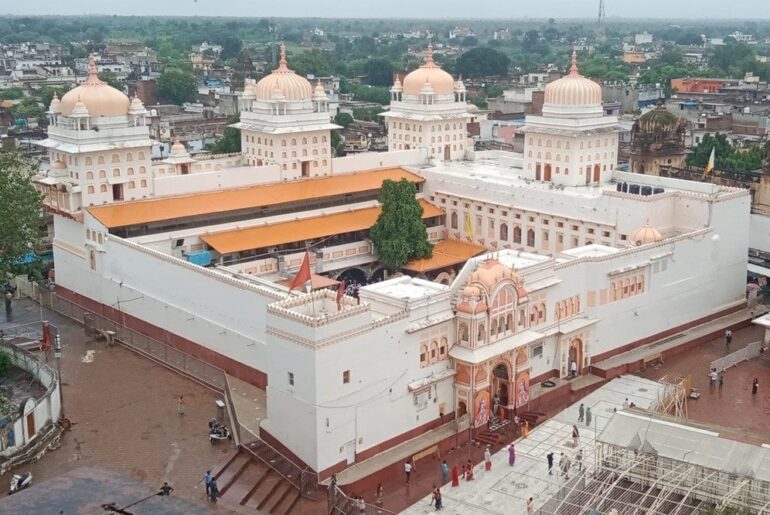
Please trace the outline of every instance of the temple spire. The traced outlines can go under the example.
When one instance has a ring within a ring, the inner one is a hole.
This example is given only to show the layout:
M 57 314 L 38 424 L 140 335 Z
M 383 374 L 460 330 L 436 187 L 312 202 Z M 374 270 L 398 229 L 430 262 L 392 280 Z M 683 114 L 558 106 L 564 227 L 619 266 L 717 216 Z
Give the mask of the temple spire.
M 579 71 L 577 63 L 577 54 L 576 50 L 573 49 L 572 55 L 571 58 L 571 66 L 569 71 L 570 75 L 579 75 Z

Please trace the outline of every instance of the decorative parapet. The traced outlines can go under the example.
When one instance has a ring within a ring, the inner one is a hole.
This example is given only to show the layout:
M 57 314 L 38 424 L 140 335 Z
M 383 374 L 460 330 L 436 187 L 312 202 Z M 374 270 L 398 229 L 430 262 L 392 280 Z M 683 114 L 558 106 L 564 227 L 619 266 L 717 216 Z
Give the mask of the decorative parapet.
M 316 340 L 312 340 L 268 325 L 266 329 L 267 334 L 314 349 L 319 349 L 336 343 L 341 341 L 363 335 L 370 334 L 374 329 L 408 318 L 408 312 L 402 311 L 386 317 L 382 318 L 359 327 L 324 338 Z
M 339 321 L 369 311 L 369 304 L 365 303 L 359 304 L 352 297 L 344 296 L 339 301 L 341 309 L 330 314 L 326 307 L 329 302 L 333 302 L 336 311 L 337 297 L 336 292 L 326 289 L 322 289 L 310 293 L 287 299 L 268 305 L 267 309 L 268 313 L 292 320 L 311 327 L 318 327 Z M 309 305 L 320 300 L 320 306 L 316 314 L 305 314 L 291 308 Z
M 709 227 L 693 231 L 656 242 L 643 245 L 630 247 L 622 249 L 615 253 L 599 256 L 586 256 L 577 258 L 566 262 L 558 263 L 554 266 L 554 270 L 561 270 L 577 264 L 586 263 L 594 263 L 611 261 L 621 257 L 629 256 L 657 248 L 662 248 L 674 243 L 694 238 L 708 234 L 713 230 Z
M 221 272 L 190 263 L 186 261 L 153 249 L 149 248 L 110 234 L 105 234 L 106 241 L 111 241 L 129 248 L 138 251 L 174 265 L 179 266 L 221 282 L 226 283 L 244 290 L 252 291 L 277 300 L 285 298 L 286 294 L 239 279 L 229 276 Z

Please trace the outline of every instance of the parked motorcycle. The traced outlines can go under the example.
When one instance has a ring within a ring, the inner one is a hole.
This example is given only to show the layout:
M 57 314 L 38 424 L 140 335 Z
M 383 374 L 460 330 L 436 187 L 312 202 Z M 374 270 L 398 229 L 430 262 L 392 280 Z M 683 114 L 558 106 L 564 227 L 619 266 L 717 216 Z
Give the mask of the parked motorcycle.
M 226 425 L 219 425 L 211 429 L 209 436 L 210 443 L 213 444 L 217 441 L 226 440 L 231 440 L 232 436 L 229 430 Z
M 10 484 L 9 495 L 16 493 L 27 488 L 31 486 L 32 480 L 32 474 L 29 472 L 19 474 L 14 474 L 10 480 Z

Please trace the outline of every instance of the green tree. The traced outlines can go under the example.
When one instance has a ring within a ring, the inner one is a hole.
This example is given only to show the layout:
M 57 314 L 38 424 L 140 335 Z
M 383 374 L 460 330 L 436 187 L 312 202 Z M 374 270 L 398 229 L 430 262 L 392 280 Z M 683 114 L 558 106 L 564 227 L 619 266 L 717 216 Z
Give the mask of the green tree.
M 35 251 L 39 242 L 42 211 L 42 197 L 33 186 L 31 178 L 36 170 L 35 164 L 18 151 L 0 152 L 0 281 L 16 270 L 20 261 L 31 252 Z
M 37 99 L 28 97 L 12 107 L 12 112 L 15 117 L 25 119 L 36 118 L 41 119 L 45 117 L 45 110 L 39 103 Z
M 241 52 L 242 48 L 242 42 L 240 38 L 231 36 L 228 36 L 217 42 L 223 46 L 220 56 L 220 59 L 224 60 L 232 58 L 238 58 Z
M 162 101 L 178 105 L 192 101 L 196 98 L 197 90 L 197 80 L 192 74 L 173 68 L 163 72 L 157 81 L 157 95 Z
M 105 82 L 112 87 L 117 89 L 121 91 L 123 90 L 123 86 L 117 77 L 115 73 L 109 70 L 104 70 L 98 74 L 99 78 L 100 79 Z
M 332 151 L 332 155 L 335 157 L 341 157 L 346 155 L 344 148 L 344 141 L 339 133 L 339 130 L 331 130 L 330 144 Z
M 469 78 L 488 76 L 496 76 L 507 75 L 510 64 L 510 59 L 504 54 L 496 50 L 489 47 L 476 47 L 464 53 L 458 58 L 455 72 Z
M 20 87 L 12 87 L 7 89 L 0 92 L 0 100 L 11 100 L 20 99 L 24 97 L 24 90 Z
M 394 65 L 387 59 L 381 58 L 373 58 L 366 61 L 363 67 L 363 72 L 367 76 L 369 85 L 378 86 L 390 87 L 393 82 Z
M 732 147 L 724 134 L 717 133 L 713 136 L 707 133 L 700 143 L 692 149 L 692 153 L 688 155 L 687 161 L 688 165 L 703 168 L 707 163 L 710 157 L 712 148 L 715 148 L 715 169 L 733 173 L 742 173 L 754 171 L 762 167 L 763 152 L 759 145 L 755 145 L 742 149 Z
M 226 127 L 223 132 L 223 136 L 213 143 L 206 146 L 206 149 L 213 154 L 217 154 L 236 153 L 241 151 L 241 139 L 240 130 L 232 127 Z M 236 115 L 227 121 L 231 124 L 239 123 L 239 116 Z
M 354 118 L 349 113 L 341 112 L 336 115 L 334 119 L 334 123 L 343 127 L 343 128 L 347 128 L 347 127 L 354 122 Z
M 403 179 L 399 181 L 385 180 L 382 185 L 380 200 L 382 210 L 375 224 L 370 230 L 370 238 L 382 262 L 392 269 L 398 269 L 412 259 L 426 258 L 431 256 L 433 246 L 428 240 L 426 227 L 422 218 L 423 210 L 415 196 L 417 192 L 416 186 L 411 182 Z
M 378 122 L 382 120 L 382 117 L 379 116 L 379 113 L 383 112 L 385 108 L 379 107 L 368 107 L 364 108 L 352 108 L 353 118 L 356 120 L 372 122 Z

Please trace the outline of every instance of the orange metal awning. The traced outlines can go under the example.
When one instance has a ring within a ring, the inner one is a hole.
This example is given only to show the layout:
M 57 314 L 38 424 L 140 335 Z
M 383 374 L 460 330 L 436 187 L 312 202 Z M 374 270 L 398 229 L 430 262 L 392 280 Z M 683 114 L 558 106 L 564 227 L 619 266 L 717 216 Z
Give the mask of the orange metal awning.
M 371 171 L 314 178 L 235 189 L 154 199 L 88 208 L 88 210 L 96 219 L 109 228 L 123 227 L 196 216 L 254 208 L 380 189 L 383 181 L 387 179 L 396 181 L 406 179 L 414 183 L 423 183 L 424 179 L 399 167 Z
M 422 273 L 440 269 L 465 262 L 469 259 L 478 255 L 486 251 L 485 247 L 469 243 L 456 240 L 445 240 L 438 243 L 434 246 L 432 255 L 430 258 L 414 260 L 403 266 L 402 269 L 417 273 Z
M 378 206 L 284 222 L 280 222 L 262 226 L 204 235 L 200 238 L 207 244 L 221 254 L 225 254 L 326 237 L 346 233 L 370 229 L 376 221 L 382 209 Z M 420 200 L 424 219 L 444 215 L 443 211 L 438 207 L 424 200 Z

